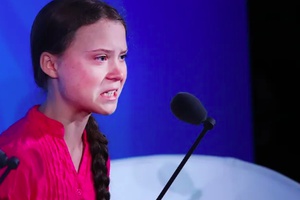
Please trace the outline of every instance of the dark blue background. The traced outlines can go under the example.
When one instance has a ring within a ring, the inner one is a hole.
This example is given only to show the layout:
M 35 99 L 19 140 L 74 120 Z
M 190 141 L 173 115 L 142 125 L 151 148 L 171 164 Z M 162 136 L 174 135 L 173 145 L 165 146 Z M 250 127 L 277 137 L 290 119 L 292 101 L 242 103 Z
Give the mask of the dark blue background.
M 116 1 L 110 1 L 122 12 L 128 22 L 128 43 L 129 49 L 128 62 L 128 78 L 117 111 L 110 116 L 96 116 L 101 129 L 108 136 L 112 159 L 142 155 L 159 154 L 177 154 L 186 153 L 202 129 L 202 126 L 191 125 L 178 120 L 171 112 L 170 107 L 171 100 L 177 93 L 182 91 L 191 93 L 198 97 L 208 111 L 208 115 L 215 118 L 217 123 L 214 129 L 208 132 L 194 153 L 201 154 L 224 156 L 230 156 L 253 162 L 253 149 L 250 75 L 248 37 L 247 8 L 246 1 L 236 0 L 223 1 L 219 0 L 202 1 L 188 0 L 183 2 L 154 0 L 150 1 L 141 0 L 137 1 L 130 0 Z M 18 1 L 2 0 L 0 7 L 0 50 L 1 54 L 0 83 L 1 94 L 0 99 L 0 132 L 5 129 L 16 120 L 24 115 L 29 107 L 43 100 L 42 94 L 34 84 L 31 69 L 29 50 L 29 34 L 32 21 L 40 8 L 47 2 L 46 0 L 25 4 Z

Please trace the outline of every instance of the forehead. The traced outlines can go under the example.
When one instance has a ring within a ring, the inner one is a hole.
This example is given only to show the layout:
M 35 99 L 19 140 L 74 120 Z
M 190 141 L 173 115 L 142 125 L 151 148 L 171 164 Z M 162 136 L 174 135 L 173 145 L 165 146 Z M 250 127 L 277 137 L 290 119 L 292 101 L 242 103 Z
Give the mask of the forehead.
M 96 23 L 84 26 L 78 29 L 76 33 L 73 41 L 71 46 L 78 48 L 82 48 L 88 50 L 101 47 L 101 48 L 116 49 L 114 48 L 125 50 L 123 49 L 127 49 L 126 38 L 126 31 L 124 25 L 119 21 L 104 19 L 99 19 Z

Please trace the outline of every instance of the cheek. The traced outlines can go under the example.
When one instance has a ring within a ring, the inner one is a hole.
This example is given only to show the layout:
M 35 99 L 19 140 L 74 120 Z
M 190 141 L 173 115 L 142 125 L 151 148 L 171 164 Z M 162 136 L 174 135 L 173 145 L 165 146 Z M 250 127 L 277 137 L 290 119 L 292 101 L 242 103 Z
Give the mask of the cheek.
M 75 87 L 88 90 L 89 89 L 93 89 L 93 88 L 101 83 L 101 76 L 98 75 L 92 71 L 81 71 L 81 72 L 76 79 Z
M 102 78 L 96 75 L 98 74 L 92 71 L 94 70 L 87 70 L 87 68 L 69 68 L 64 71 L 61 75 L 62 75 L 63 81 L 62 86 L 67 93 L 75 93 L 77 94 L 82 91 L 82 92 L 90 90 L 94 88 L 95 88 L 95 86 L 99 84 L 99 79 Z
M 125 66 L 122 72 L 123 74 L 123 81 L 122 81 L 124 84 L 127 78 L 127 74 L 129 72 L 127 70 L 127 66 Z

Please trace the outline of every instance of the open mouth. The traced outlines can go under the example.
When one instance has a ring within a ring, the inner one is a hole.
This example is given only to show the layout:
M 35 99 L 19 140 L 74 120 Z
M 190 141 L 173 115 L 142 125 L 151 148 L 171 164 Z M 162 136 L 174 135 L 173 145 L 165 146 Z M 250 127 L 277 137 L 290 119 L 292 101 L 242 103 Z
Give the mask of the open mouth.
M 113 97 L 117 96 L 117 90 L 109 90 L 111 91 L 107 91 L 102 94 L 103 96 L 108 97 Z

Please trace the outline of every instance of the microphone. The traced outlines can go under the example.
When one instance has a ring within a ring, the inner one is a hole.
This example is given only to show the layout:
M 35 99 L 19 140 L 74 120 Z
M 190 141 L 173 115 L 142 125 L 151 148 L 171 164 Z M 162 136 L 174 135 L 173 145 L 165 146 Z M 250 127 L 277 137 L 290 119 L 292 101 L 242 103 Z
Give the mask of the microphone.
M 207 111 L 203 106 L 198 98 L 191 94 L 186 92 L 180 92 L 174 96 L 171 102 L 171 109 L 174 115 L 179 119 L 190 124 L 199 125 L 203 123 L 204 127 L 202 131 L 177 168 L 159 195 L 156 200 L 161 200 L 173 182 L 176 178 L 195 149 L 208 130 L 212 130 L 216 122 L 213 118 L 207 116 Z
M 201 124 L 207 117 L 207 112 L 206 110 L 201 103 L 199 99 L 198 99 L 193 95 L 189 93 L 185 92 L 179 92 L 179 93 L 175 95 L 171 102 L 171 110 L 175 116 L 179 119 L 188 123 L 194 124 L 197 125 Z
M 7 157 L 5 153 L 4 152 L 0 150 L 0 169 L 1 169 L 6 166 L 7 161 Z
M 8 158 L 4 152 L 0 150 L 0 169 L 4 168 L 6 165 L 7 167 L 3 174 L 1 175 L 0 180 L 0 184 L 2 183 L 11 170 L 16 169 L 18 166 L 20 161 L 19 160 L 17 157 L 13 156 L 9 158 Z

